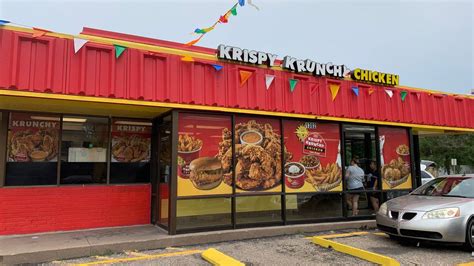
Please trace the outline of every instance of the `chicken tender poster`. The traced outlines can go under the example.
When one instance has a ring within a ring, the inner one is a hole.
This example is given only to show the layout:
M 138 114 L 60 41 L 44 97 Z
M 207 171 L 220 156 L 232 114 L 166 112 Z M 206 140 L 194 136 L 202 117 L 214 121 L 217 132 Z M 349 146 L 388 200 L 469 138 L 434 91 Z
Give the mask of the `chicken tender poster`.
M 403 189 L 412 189 L 412 183 L 410 161 L 409 138 L 407 130 L 399 128 L 379 127 L 380 149 L 381 158 L 382 176 L 383 181 L 382 186 L 382 190 Z
M 185 113 L 179 113 L 178 138 L 178 196 L 220 195 L 232 194 L 232 124 L 230 116 L 209 115 L 205 115 Z
M 50 162 L 57 161 L 58 147 L 58 138 L 60 126 L 60 118 L 54 116 L 36 115 L 32 115 L 21 113 L 11 113 L 10 117 L 8 139 L 8 162 Z
M 292 156 L 287 156 L 284 169 L 286 190 L 287 193 L 302 192 L 315 192 L 342 191 L 342 181 L 340 147 L 339 124 L 309 122 L 292 120 L 283 120 L 284 132 L 284 142 L 288 152 Z
M 149 162 L 151 151 L 151 125 L 149 122 L 125 121 L 114 119 L 112 126 L 112 162 L 124 162 L 128 163 L 139 162 Z

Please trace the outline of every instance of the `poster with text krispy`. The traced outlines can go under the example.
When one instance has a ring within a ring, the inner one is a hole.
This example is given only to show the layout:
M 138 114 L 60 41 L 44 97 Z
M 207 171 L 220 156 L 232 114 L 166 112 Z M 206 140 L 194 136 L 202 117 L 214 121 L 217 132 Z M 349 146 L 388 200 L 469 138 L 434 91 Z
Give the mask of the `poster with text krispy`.
M 278 119 L 236 116 L 235 121 L 235 152 L 236 168 L 235 166 L 236 190 L 239 193 L 254 192 L 282 192 L 281 180 L 282 172 L 281 168 L 282 153 L 280 127 L 280 123 Z M 291 156 L 291 154 L 285 152 L 285 156 Z
M 386 190 L 395 189 L 411 189 L 412 187 L 410 159 L 409 138 L 407 130 L 402 128 L 379 127 L 379 135 L 381 160 L 382 174 L 382 189 Z
M 293 156 L 288 156 L 285 162 L 284 171 L 286 192 L 315 192 L 342 191 L 342 179 L 340 149 L 340 143 L 339 124 L 308 122 L 293 120 L 283 120 L 284 134 L 284 141 L 287 152 Z
M 207 115 L 187 113 L 179 113 L 178 138 L 178 167 L 177 171 L 178 175 L 178 196 L 220 195 L 232 193 L 232 135 L 231 116 Z
M 41 115 L 33 115 L 21 113 L 11 113 L 9 122 L 8 143 L 8 162 L 48 162 L 57 161 L 58 149 L 58 138 L 60 126 L 60 117 Z
M 114 119 L 112 122 L 112 151 L 111 149 L 112 157 L 112 162 L 134 163 L 135 162 L 149 162 L 151 153 L 151 122 L 127 121 L 119 119 Z

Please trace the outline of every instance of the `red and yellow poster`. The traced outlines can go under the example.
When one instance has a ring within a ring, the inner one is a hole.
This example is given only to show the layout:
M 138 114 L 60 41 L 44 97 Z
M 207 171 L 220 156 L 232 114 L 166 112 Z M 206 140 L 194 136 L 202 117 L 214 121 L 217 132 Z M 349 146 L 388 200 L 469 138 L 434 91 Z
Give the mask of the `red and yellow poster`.
M 382 173 L 382 190 L 403 189 L 411 189 L 412 185 L 410 159 L 409 139 L 407 130 L 401 128 L 379 127 L 380 149 Z
M 151 151 L 151 123 L 147 122 L 127 121 L 123 121 L 119 119 L 114 119 L 112 125 L 112 162 L 149 162 Z
M 231 116 L 226 116 L 179 113 L 178 138 L 178 196 L 190 196 L 232 194 L 232 145 Z
M 340 140 L 339 125 L 335 124 L 310 122 L 290 120 L 283 120 L 284 132 L 285 146 L 290 156 L 286 158 L 284 171 L 285 177 L 286 192 L 290 193 L 299 192 L 315 192 L 342 191 L 342 179 L 340 149 Z
M 21 113 L 11 113 L 10 117 L 8 139 L 8 162 L 52 162 L 57 161 L 58 149 L 58 138 L 60 126 L 60 118 L 54 116 L 36 115 L 32 115 Z

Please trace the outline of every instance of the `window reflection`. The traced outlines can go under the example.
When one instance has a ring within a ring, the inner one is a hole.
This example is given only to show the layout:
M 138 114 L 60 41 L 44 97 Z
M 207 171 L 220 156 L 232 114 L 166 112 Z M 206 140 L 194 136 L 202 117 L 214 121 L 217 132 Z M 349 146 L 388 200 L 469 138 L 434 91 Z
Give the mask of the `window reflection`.
M 341 195 L 337 194 L 293 194 L 289 195 L 286 195 L 286 215 L 288 220 L 308 220 L 321 218 L 342 217 L 342 212 Z

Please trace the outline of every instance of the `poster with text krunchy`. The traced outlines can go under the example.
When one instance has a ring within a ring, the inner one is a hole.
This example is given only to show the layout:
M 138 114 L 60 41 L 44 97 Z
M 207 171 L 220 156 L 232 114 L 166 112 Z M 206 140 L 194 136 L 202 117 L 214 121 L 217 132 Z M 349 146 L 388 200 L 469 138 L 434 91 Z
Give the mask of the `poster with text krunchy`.
M 207 115 L 187 113 L 179 113 L 178 138 L 178 147 L 177 151 L 178 155 L 177 171 L 178 175 L 178 196 L 222 195 L 232 194 L 232 127 L 231 116 L 215 115 Z
M 381 153 L 382 181 L 383 179 L 382 190 L 401 189 L 411 189 L 412 185 L 410 161 L 409 137 L 406 129 L 401 128 L 379 127 L 380 155 Z
M 151 122 L 125 121 L 118 119 L 113 119 L 112 124 L 112 162 L 122 162 L 126 163 L 141 162 L 149 162 L 151 153 Z
M 285 147 L 292 156 L 286 159 L 284 171 L 285 179 L 286 192 L 290 193 L 295 192 L 315 192 L 342 191 L 342 178 L 340 148 L 339 124 L 309 122 L 292 120 L 283 120 Z

